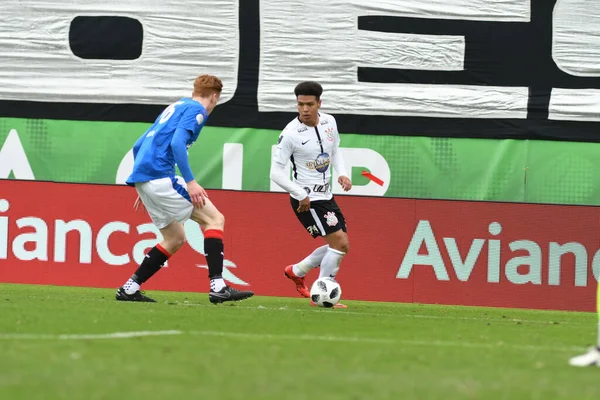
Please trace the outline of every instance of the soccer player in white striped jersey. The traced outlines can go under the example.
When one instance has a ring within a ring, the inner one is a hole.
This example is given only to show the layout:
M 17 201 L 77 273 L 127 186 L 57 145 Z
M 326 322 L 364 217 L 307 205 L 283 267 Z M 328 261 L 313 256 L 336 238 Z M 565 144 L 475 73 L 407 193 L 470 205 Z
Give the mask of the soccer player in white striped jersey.
M 310 294 L 305 282 L 305 275 L 312 269 L 320 266 L 320 277 L 329 277 L 335 280 L 341 261 L 350 249 L 345 219 L 332 194 L 330 183 L 332 165 L 339 176 L 338 182 L 345 192 L 352 188 L 352 183 L 345 169 L 344 162 L 339 150 L 340 138 L 334 116 L 319 112 L 323 87 L 317 82 L 307 81 L 297 85 L 294 92 L 296 96 L 299 115 L 285 127 L 281 134 L 272 160 L 270 178 L 289 193 L 292 208 L 300 222 L 313 238 L 323 237 L 327 244 L 319 247 L 301 261 L 285 268 L 285 276 L 294 282 L 297 291 L 304 297 L 309 298 Z M 292 164 L 293 181 L 286 174 L 285 167 L 290 160 Z M 345 309 L 345 305 L 339 303 L 335 307 Z

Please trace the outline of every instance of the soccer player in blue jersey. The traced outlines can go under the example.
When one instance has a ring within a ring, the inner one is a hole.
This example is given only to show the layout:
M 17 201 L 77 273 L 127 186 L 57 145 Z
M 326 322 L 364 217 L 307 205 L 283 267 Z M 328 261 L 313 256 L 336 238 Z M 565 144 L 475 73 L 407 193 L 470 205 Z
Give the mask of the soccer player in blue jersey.
M 209 299 L 211 303 L 241 300 L 254 296 L 252 291 L 241 291 L 228 287 L 222 277 L 224 254 L 223 237 L 224 217 L 210 200 L 204 189 L 196 182 L 188 161 L 187 150 L 197 139 L 207 119 L 219 100 L 223 85 L 219 78 L 209 75 L 202 75 L 195 79 L 192 98 L 183 98 L 167 107 L 157 118 L 153 125 L 138 139 L 133 148 L 134 160 L 133 171 L 125 183 L 135 187 L 139 195 L 134 205 L 136 211 L 142 205 L 146 208 L 153 222 L 161 232 L 163 240 L 150 250 L 141 264 L 131 277 L 116 293 L 116 299 L 123 301 L 156 302 L 140 292 L 140 286 L 156 273 L 161 267 L 185 242 L 184 224 L 189 218 L 200 224 L 204 232 L 204 248 L 209 271 L 210 286 Z M 180 169 L 182 177 L 175 175 L 175 165 Z

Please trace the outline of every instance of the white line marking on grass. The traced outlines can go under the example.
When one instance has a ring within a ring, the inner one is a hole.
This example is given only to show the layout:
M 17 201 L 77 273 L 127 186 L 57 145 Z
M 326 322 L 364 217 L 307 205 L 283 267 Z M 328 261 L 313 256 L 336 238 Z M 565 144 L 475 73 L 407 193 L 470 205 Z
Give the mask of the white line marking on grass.
M 211 336 L 216 336 L 220 337 L 259 340 L 272 340 L 295 341 L 315 341 L 338 342 L 366 343 L 387 344 L 393 344 L 398 342 L 396 340 L 383 338 L 374 338 L 342 336 L 320 335 L 316 335 L 300 334 L 296 335 L 284 334 L 279 335 L 275 334 L 255 333 L 229 332 L 219 331 L 190 331 L 189 333 L 194 335 Z
M 42 340 L 46 339 L 55 340 L 93 340 L 116 339 L 124 339 L 137 337 L 154 336 L 179 335 L 184 332 L 177 330 L 165 330 L 163 331 L 144 331 L 122 332 L 117 332 L 101 334 L 40 334 L 18 333 L 0 333 L 0 339 L 23 339 Z
M 463 320 L 489 322 L 503 322 L 518 323 L 516 322 L 549 325 L 563 325 L 567 324 L 574 325 L 579 325 L 588 324 L 578 322 L 533 320 L 516 318 L 498 318 L 476 317 L 444 316 L 426 315 L 400 312 L 396 313 L 377 313 L 342 310 L 322 309 L 313 307 L 304 309 L 289 308 L 283 307 L 266 307 L 261 305 L 255 306 L 244 306 L 235 304 L 230 307 L 234 309 L 243 309 L 273 311 L 290 311 L 312 313 L 327 313 L 335 315 L 353 315 L 404 318 L 458 320 Z M 194 303 L 179 303 L 176 305 L 187 306 L 194 306 L 199 307 L 214 308 L 214 305 L 209 305 Z
M 208 336 L 214 336 L 226 338 L 257 340 L 305 341 L 311 341 L 340 342 L 382 344 L 393 344 L 405 346 L 449 347 L 468 348 L 499 349 L 507 349 L 537 351 L 562 351 L 566 352 L 581 351 L 583 347 L 572 346 L 568 347 L 560 346 L 556 347 L 550 346 L 520 345 L 501 342 L 491 343 L 480 343 L 453 341 L 427 341 L 380 338 L 357 337 L 345 336 L 319 335 L 298 334 L 298 335 L 283 334 L 249 333 L 217 331 L 189 331 L 188 333 L 195 335 Z
M 491 343 L 460 341 L 441 341 L 437 340 L 431 341 L 409 340 L 386 338 L 360 337 L 327 335 L 250 333 L 240 332 L 214 331 L 194 331 L 164 330 L 162 331 L 147 331 L 117 332 L 102 334 L 40 334 L 18 333 L 0 333 L 0 340 L 92 340 L 123 339 L 149 336 L 186 335 L 207 336 L 247 340 L 297 341 L 314 342 L 355 343 L 388 345 L 411 346 L 442 347 L 470 348 L 491 349 L 506 349 L 532 351 L 550 351 L 554 352 L 561 351 L 568 352 L 581 351 L 582 347 L 520 345 L 501 342 Z

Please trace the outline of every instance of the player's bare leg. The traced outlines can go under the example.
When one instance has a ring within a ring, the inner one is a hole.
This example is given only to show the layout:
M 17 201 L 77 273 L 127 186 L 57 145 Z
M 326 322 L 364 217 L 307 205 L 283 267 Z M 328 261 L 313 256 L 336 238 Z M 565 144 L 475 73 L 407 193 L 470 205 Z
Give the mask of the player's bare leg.
M 349 241 L 347 233 L 340 229 L 339 230 L 323 237 L 328 244 L 325 254 L 320 264 L 320 278 L 328 277 L 334 280 L 338 272 L 340 264 L 343 258 L 349 250 Z M 333 308 L 347 308 L 347 306 L 338 302 Z M 311 302 L 311 306 L 315 304 Z
M 223 236 L 225 218 L 207 197 L 205 204 L 201 207 L 194 208 L 191 219 L 200 224 L 204 232 L 204 248 L 209 272 L 210 286 L 209 301 L 214 304 L 230 301 L 236 301 L 246 299 L 255 295 L 250 291 L 241 291 L 228 287 L 222 277 L 224 255 Z
M 342 230 L 336 231 L 323 237 L 329 246 L 326 253 L 323 258 L 319 277 L 328 277 L 335 279 L 339 269 L 340 264 L 343 258 L 347 253 L 349 249 L 349 242 L 347 233 Z
M 297 292 L 302 296 L 306 298 L 310 298 L 310 293 L 305 281 L 305 275 L 312 269 L 320 265 L 322 260 L 326 253 L 329 246 L 327 245 L 323 245 L 315 250 L 303 260 L 296 264 L 290 265 L 285 268 L 284 273 L 286 277 L 294 282 Z
M 167 260 L 182 247 L 185 242 L 185 233 L 183 224 L 174 221 L 160 230 L 163 240 L 149 251 L 138 268 L 128 281 L 117 291 L 116 299 L 122 301 L 154 302 L 156 301 L 144 295 L 140 290 L 140 286 L 158 272 Z

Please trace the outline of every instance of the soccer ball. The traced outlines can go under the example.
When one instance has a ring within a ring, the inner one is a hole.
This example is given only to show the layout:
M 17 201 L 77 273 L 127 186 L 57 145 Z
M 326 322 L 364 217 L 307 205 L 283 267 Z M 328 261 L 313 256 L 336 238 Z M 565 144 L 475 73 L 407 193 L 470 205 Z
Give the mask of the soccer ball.
M 315 304 L 321 307 L 330 308 L 339 302 L 342 292 L 340 285 L 334 279 L 327 277 L 316 279 L 310 290 L 311 299 Z

